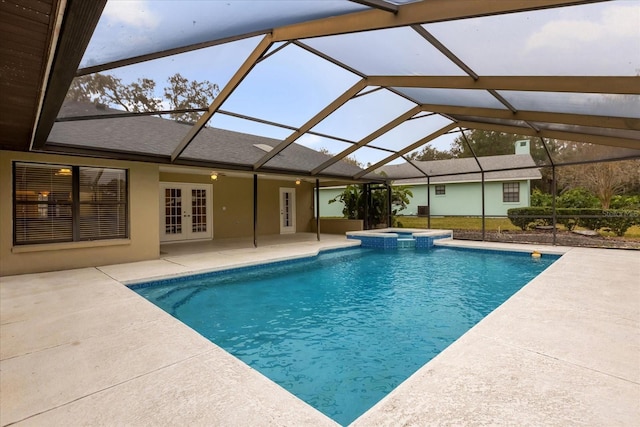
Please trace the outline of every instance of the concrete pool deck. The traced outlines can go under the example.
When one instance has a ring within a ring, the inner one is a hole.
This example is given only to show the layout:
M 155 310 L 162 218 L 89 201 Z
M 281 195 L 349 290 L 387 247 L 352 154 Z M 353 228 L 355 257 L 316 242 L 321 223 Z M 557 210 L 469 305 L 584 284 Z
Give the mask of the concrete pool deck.
M 160 260 L 119 265 L 0 278 L 0 425 L 314 425 L 337 424 L 122 285 L 149 278 L 172 276 L 313 254 L 320 249 L 359 244 L 339 236 L 322 236 L 322 240 L 278 241 L 256 248 L 230 243 L 219 247 L 170 246 Z M 352 425 L 637 425 L 640 419 L 640 252 L 630 251 L 482 243 L 485 248 L 567 252 L 563 257 L 421 369 Z M 456 245 L 477 246 L 476 242 L 453 241 Z

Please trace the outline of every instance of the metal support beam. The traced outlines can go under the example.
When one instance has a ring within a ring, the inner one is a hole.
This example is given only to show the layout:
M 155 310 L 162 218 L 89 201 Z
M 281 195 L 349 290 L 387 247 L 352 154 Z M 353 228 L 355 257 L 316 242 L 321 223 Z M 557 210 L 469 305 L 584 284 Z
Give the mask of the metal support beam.
M 482 230 L 482 241 L 485 241 L 486 224 L 485 221 L 485 172 L 470 142 L 461 127 L 461 133 L 463 138 L 470 150 L 481 172 L 481 192 Z
M 364 199 L 364 207 L 363 212 L 364 210 L 363 228 L 366 230 L 370 229 L 369 213 L 370 197 L 370 184 L 366 183 L 368 184 L 363 184 L 362 189 L 362 191 Z
M 366 79 L 361 79 L 339 97 L 312 118 L 299 129 L 292 134 L 266 154 L 253 165 L 254 170 L 258 169 L 271 159 L 298 139 L 308 131 L 348 101 L 368 85 Z
M 392 227 L 392 191 L 390 183 L 386 183 L 385 185 L 387 193 L 387 225 L 388 227 Z
M 636 76 L 481 76 L 477 79 L 471 76 L 367 76 L 370 86 L 428 88 L 465 89 L 518 91 L 557 92 L 640 95 L 640 77 Z
M 439 51 L 466 73 L 475 80 L 478 80 L 479 76 L 465 63 L 459 58 L 435 37 L 430 33 L 426 29 L 420 25 L 413 25 L 410 27 L 426 40 Z
M 550 130 L 543 129 L 538 132 L 528 127 L 510 126 L 470 121 L 463 120 L 458 122 L 459 125 L 467 128 L 509 133 L 535 137 L 592 143 L 597 144 L 623 148 L 638 149 L 640 145 L 637 138 L 617 137 L 593 134 L 573 132 Z
M 485 119 L 499 119 L 513 121 L 528 121 L 542 123 L 556 123 L 568 125 L 610 128 L 628 130 L 628 129 L 640 131 L 640 119 L 635 118 L 587 115 L 565 113 L 532 111 L 526 111 L 520 110 L 516 113 L 503 109 L 457 106 L 452 106 L 437 104 L 423 104 L 422 108 L 427 111 L 431 111 L 457 118 L 464 115 L 466 120 L 471 121 L 476 118 L 481 122 Z
M 431 191 L 430 186 L 430 178 L 431 177 L 427 176 L 427 225 L 427 229 L 431 229 L 431 212 L 430 195 Z
M 257 249 L 257 238 L 258 204 L 257 195 L 258 197 L 258 175 L 254 173 L 253 178 L 253 244 Z
M 275 42 L 306 38 L 326 36 L 404 26 L 501 14 L 597 2 L 601 0 L 520 0 L 483 1 L 473 0 L 430 0 L 405 4 L 398 7 L 398 12 L 393 14 L 380 10 L 372 10 L 299 23 L 278 28 L 273 31 Z
M 430 141 L 446 133 L 459 125 L 452 123 L 435 132 L 401 150 L 364 170 L 360 172 L 353 177 L 354 179 L 358 179 L 365 175 L 394 160 L 416 149 Z
M 209 106 L 208 111 L 203 114 L 196 123 L 189 131 L 175 149 L 170 157 L 173 163 L 193 140 L 210 119 L 233 92 L 253 68 L 262 55 L 270 48 L 273 42 L 270 34 L 267 34 L 256 47 L 227 84 Z
M 315 195 L 316 217 L 316 224 L 317 236 L 317 240 L 320 241 L 320 201 L 319 194 L 320 188 L 319 183 L 319 179 L 316 179 L 315 184 Z
M 552 227 L 553 235 L 553 240 L 552 244 L 555 246 L 557 243 L 557 211 L 556 206 L 557 190 L 556 173 L 556 169 L 555 165 L 552 165 L 552 221 L 553 229 Z

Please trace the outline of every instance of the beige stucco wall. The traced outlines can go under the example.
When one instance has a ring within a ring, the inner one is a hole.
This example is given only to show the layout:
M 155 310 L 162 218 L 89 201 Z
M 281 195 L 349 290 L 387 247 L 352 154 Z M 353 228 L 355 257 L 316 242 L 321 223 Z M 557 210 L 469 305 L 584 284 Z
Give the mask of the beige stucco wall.
M 158 165 L 131 162 L 125 162 L 88 158 L 15 152 L 0 151 L 0 276 L 122 263 L 157 258 L 159 254 L 159 226 Z M 21 246 L 13 247 L 12 161 L 24 161 L 73 165 L 121 168 L 129 170 L 129 193 L 130 239 L 87 242 L 77 242 Z
M 324 218 L 320 217 L 320 227 L 321 233 L 330 234 L 344 234 L 349 231 L 363 231 L 363 220 L 336 218 Z M 315 221 L 312 221 L 311 231 L 316 232 L 317 230 Z
M 213 239 L 220 239 L 253 236 L 253 174 L 245 177 L 233 177 L 221 174 L 216 181 L 211 181 L 209 175 L 199 175 L 180 173 L 160 172 L 160 182 L 194 183 L 212 184 L 213 192 Z M 308 232 L 313 218 L 313 184 L 302 182 L 297 186 L 293 180 L 282 180 L 260 177 L 258 181 L 258 212 L 257 235 L 263 235 L 280 234 L 280 218 L 279 195 L 280 188 L 295 188 L 296 196 L 296 232 Z
M 159 258 L 159 182 L 201 183 L 213 184 L 213 214 L 214 239 L 253 236 L 253 174 L 242 177 L 221 176 L 218 180 L 212 183 L 208 175 L 160 172 L 158 165 L 145 163 L 116 161 L 79 157 L 0 151 L 0 276 L 106 265 Z M 23 161 L 72 165 L 120 168 L 129 170 L 129 197 L 130 235 L 128 239 L 13 246 L 13 224 L 12 165 L 13 161 Z M 296 232 L 309 232 L 313 220 L 313 184 L 303 182 L 297 186 L 293 180 L 279 180 L 260 177 L 258 184 L 258 235 L 280 234 L 279 188 L 284 187 L 296 189 Z

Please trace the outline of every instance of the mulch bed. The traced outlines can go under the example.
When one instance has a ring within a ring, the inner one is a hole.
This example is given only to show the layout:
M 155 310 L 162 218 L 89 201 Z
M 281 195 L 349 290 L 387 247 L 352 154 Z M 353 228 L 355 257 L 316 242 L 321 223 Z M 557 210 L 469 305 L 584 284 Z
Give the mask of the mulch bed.
M 620 237 L 586 236 L 566 231 L 558 231 L 556 234 L 556 245 L 561 246 L 624 249 L 633 249 L 640 250 L 640 241 L 636 240 L 626 240 Z M 485 233 L 485 241 L 512 243 L 527 243 L 549 245 L 553 245 L 553 233 L 550 231 L 503 231 L 499 233 L 494 231 Z M 453 235 L 455 239 L 468 240 L 482 240 L 482 231 L 458 230 L 454 230 Z

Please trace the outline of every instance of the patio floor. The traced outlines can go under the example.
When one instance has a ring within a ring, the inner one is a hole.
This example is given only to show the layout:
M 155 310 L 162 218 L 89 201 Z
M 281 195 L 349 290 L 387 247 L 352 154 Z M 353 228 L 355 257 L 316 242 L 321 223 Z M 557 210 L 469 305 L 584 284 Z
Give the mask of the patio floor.
M 161 259 L 129 264 L 0 278 L 0 425 L 314 425 L 335 425 L 334 422 L 125 287 L 124 283 L 314 254 L 320 249 L 358 244 L 341 236 L 323 236 L 318 243 L 315 234 L 262 238 L 257 249 L 251 240 L 188 245 L 163 245 Z M 640 415 L 640 253 L 636 251 L 542 247 L 502 244 L 480 244 L 498 248 L 567 252 L 563 257 L 420 370 L 359 419 L 353 425 L 637 425 Z M 457 245 L 478 246 L 476 242 L 455 242 Z

